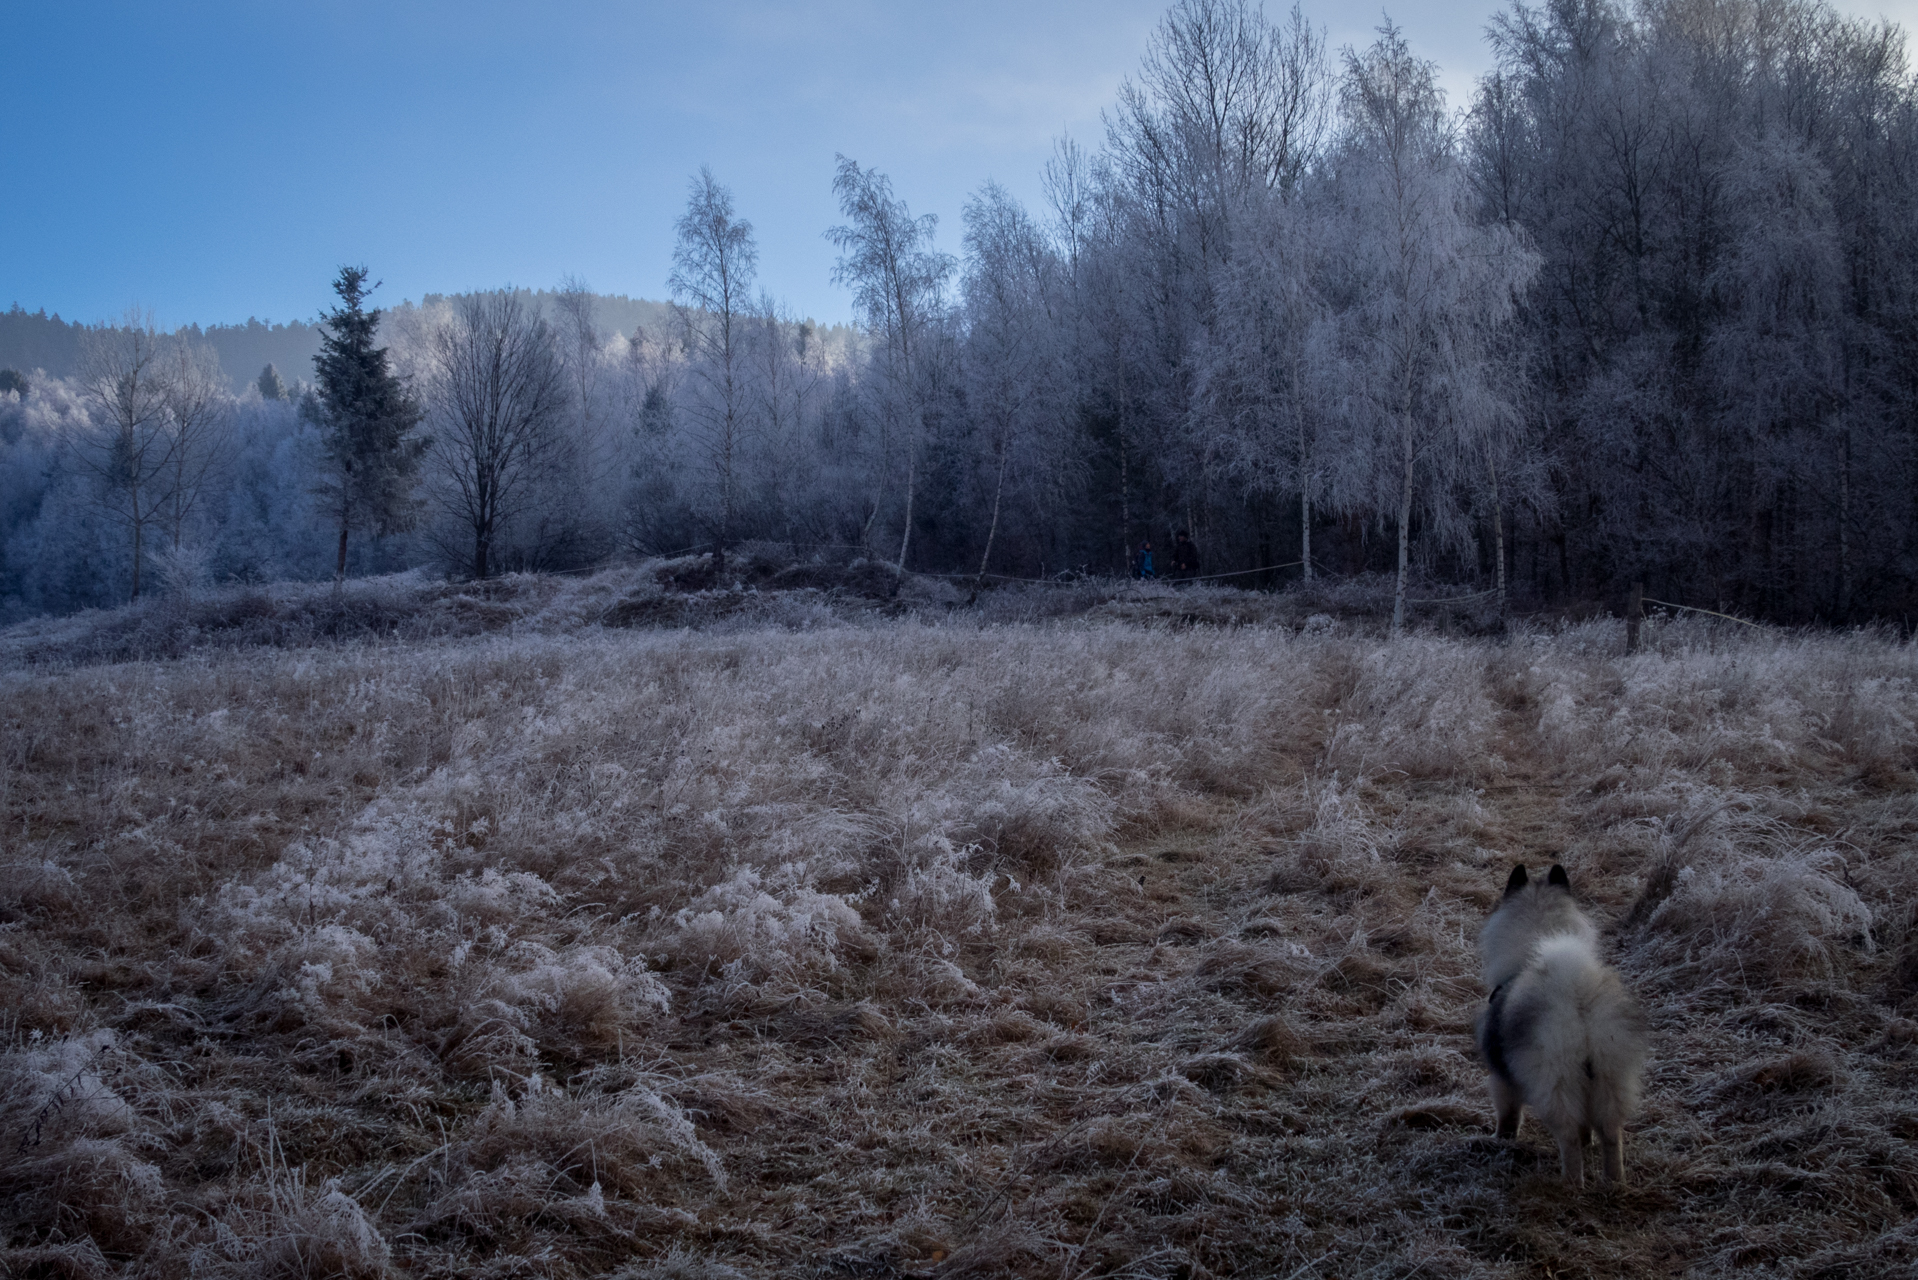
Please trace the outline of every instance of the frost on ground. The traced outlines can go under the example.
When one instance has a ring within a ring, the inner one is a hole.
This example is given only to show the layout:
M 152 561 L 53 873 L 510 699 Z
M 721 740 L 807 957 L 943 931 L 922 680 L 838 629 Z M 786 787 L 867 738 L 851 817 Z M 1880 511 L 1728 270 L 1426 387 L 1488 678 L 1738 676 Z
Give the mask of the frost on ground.
M 186 653 L 177 659 L 0 673 L 0 1274 L 186 1276 L 1392 1275 L 1905 1274 L 1918 1260 L 1917 654 L 1879 635 L 1793 637 L 1668 626 L 1631 659 L 1602 624 L 1491 641 L 1365 638 L 1343 624 L 1188 626 L 1189 618 L 946 625 L 820 613 L 705 632 L 569 628 Z M 1567 863 L 1655 1027 L 1645 1114 L 1628 1136 L 1628 1189 L 1568 1194 L 1538 1130 L 1496 1141 L 1468 1033 L 1481 992 L 1470 941 L 1513 861 Z

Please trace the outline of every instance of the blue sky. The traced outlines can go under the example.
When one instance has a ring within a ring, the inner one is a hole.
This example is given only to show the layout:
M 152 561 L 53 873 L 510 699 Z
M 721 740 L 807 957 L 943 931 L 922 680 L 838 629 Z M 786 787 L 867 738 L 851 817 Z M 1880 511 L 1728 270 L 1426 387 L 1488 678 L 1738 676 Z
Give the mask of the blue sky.
M 530 4 L 339 0 L 298 3 L 28 1 L 9 10 L 0 98 L 8 180 L 0 197 L 0 300 L 91 322 L 150 307 L 162 324 L 312 317 L 332 300 L 326 284 L 341 262 L 365 262 L 384 283 L 377 302 L 504 284 L 545 288 L 572 271 L 600 291 L 663 298 L 675 219 L 693 171 L 709 163 L 758 232 L 762 285 L 802 315 L 846 320 L 851 303 L 829 280 L 834 254 L 821 232 L 839 220 L 829 186 L 836 151 L 884 171 L 915 211 L 939 214 L 941 246 L 956 253 L 965 197 L 990 177 L 1037 207 L 1040 168 L 1061 131 L 1095 147 L 1103 137 L 1099 116 L 1138 61 L 1166 0 L 972 0 L 964 5 L 872 2 L 654 4 L 561 0 Z M 1489 64 L 1482 33 L 1495 0 L 1449 0 L 1391 7 L 1417 52 L 1438 63 L 1455 103 Z M 1335 45 L 1367 42 L 1383 11 L 1310 0 L 1303 8 Z M 1918 0 L 1840 6 L 1912 24 Z

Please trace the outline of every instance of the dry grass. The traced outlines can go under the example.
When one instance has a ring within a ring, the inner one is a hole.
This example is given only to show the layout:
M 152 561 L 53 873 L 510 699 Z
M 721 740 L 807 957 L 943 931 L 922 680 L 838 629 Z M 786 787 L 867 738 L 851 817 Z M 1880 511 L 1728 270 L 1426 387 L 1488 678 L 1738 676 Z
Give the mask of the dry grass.
M 0 667 L 46 668 L 201 657 L 250 649 L 379 643 L 419 644 L 489 634 L 566 635 L 584 628 L 689 628 L 720 634 L 770 629 L 798 630 L 903 619 L 988 627 L 1080 619 L 1175 627 L 1265 625 L 1323 633 L 1340 630 L 1382 635 L 1393 605 L 1391 579 L 1373 575 L 1273 594 L 1210 585 L 1086 578 L 1068 583 L 986 582 L 960 576 L 901 575 L 890 565 L 836 552 L 798 563 L 780 546 L 748 543 L 729 556 L 723 577 L 705 555 L 618 564 L 579 578 L 516 573 L 480 582 L 437 582 L 417 572 L 332 584 L 291 582 L 213 587 L 187 596 L 149 597 L 133 607 L 42 617 L 0 631 Z M 1471 595 L 1451 603 L 1440 594 L 1418 611 L 1445 633 L 1488 634 L 1499 628 L 1492 601 Z
M 499 626 L 388 628 L 293 650 L 255 641 L 112 665 L 125 616 L 0 635 L 0 1040 L 0 1276 L 976 1276 L 1906 1274 L 1918 1258 L 1917 654 L 1885 637 L 1740 635 L 1667 623 L 1629 660 L 1614 626 L 1390 643 L 1327 617 L 1274 626 L 1281 607 L 1219 593 L 1098 603 L 1068 621 L 1000 625 L 946 610 L 929 588 L 874 592 L 850 626 L 845 585 L 765 592 L 705 630 L 615 629 L 670 593 L 630 575 L 562 585 L 522 579 Z M 1628 1189 L 1567 1193 L 1538 1131 L 1495 1141 L 1468 1030 L 1480 992 L 1470 940 L 1513 860 L 1565 859 L 1655 1027 L 1645 1113 L 1627 1141 Z M 1208 611 L 1264 612 L 1261 626 L 1207 626 Z

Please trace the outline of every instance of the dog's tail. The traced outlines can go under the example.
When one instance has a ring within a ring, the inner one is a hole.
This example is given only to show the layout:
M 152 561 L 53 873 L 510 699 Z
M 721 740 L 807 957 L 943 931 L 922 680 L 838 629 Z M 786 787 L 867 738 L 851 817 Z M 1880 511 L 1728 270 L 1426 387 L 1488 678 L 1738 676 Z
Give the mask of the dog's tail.
M 1545 1006 L 1538 1039 L 1541 1094 L 1532 1105 L 1543 1121 L 1575 1122 L 1602 1133 L 1615 1133 L 1637 1111 L 1640 1075 L 1646 1053 L 1643 1018 L 1615 972 L 1597 960 L 1590 939 L 1575 935 L 1558 935 L 1541 940 L 1534 953 L 1530 973 Z

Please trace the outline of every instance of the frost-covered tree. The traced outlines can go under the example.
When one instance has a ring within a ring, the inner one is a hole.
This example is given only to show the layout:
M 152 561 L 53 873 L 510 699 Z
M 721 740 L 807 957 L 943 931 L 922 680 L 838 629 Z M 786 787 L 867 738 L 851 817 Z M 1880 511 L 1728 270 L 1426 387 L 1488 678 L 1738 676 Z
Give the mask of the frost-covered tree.
M 1912 234 L 1918 111 L 1902 33 L 1884 24 L 1843 17 L 1821 0 L 1732 0 L 1629 8 L 1602 0 L 1556 0 L 1513 9 L 1493 23 L 1499 73 L 1480 96 L 1472 164 L 1488 213 L 1525 228 L 1545 260 L 1526 315 L 1542 410 L 1553 425 L 1547 464 L 1558 492 L 1555 518 L 1535 533 L 1552 548 L 1546 567 L 1558 589 L 1592 590 L 1640 579 L 1660 595 L 1798 616 L 1848 615 L 1860 589 L 1882 603 L 1905 589 L 1914 535 L 1907 495 L 1918 467 L 1908 426 L 1918 399 L 1907 370 L 1918 353 L 1918 255 Z
M 1107 119 L 1111 156 L 1122 181 L 1151 204 L 1151 215 L 1198 264 L 1224 260 L 1230 252 L 1234 222 L 1251 192 L 1290 192 L 1309 170 L 1329 123 L 1322 33 L 1315 32 L 1295 5 L 1286 22 L 1272 23 L 1258 5 L 1242 0 L 1178 0 L 1153 33 L 1138 76 L 1122 84 L 1116 111 Z
M 568 273 L 552 293 L 554 343 L 567 373 L 570 403 L 564 464 L 550 471 L 545 482 L 554 488 L 533 502 L 538 514 L 515 548 L 515 559 L 522 568 L 579 568 L 605 555 L 615 541 L 623 492 L 619 479 L 632 465 L 630 439 L 616 426 L 626 409 L 609 354 L 609 340 L 599 327 L 600 301 L 583 279 Z
M 171 439 L 161 522 L 169 541 L 164 566 L 179 588 L 190 588 L 201 579 L 212 550 L 191 526 L 203 512 L 204 501 L 231 457 L 231 400 L 216 354 L 210 346 L 175 338 L 165 360 L 165 410 Z
M 1268 200 L 1287 201 L 1310 183 L 1331 122 L 1323 38 L 1296 9 L 1279 23 L 1245 0 L 1185 0 L 1171 8 L 1151 38 L 1139 73 L 1122 87 L 1118 107 L 1106 117 L 1107 147 L 1091 168 L 1095 228 L 1079 279 L 1094 333 L 1091 408 L 1129 541 L 1146 530 L 1209 526 L 1209 512 L 1231 505 L 1233 452 L 1213 428 L 1218 419 L 1200 383 L 1221 335 L 1223 290 L 1233 267 L 1233 252 Z
M 601 364 L 601 335 L 598 328 L 594 296 L 585 281 L 568 273 L 553 294 L 557 318 L 558 346 L 568 371 L 574 396 L 579 436 L 584 442 L 594 435 L 594 405 Z
M 1470 191 L 1432 63 L 1415 58 L 1399 29 L 1388 25 L 1364 53 L 1348 52 L 1341 94 L 1347 136 L 1336 162 L 1336 199 L 1348 232 L 1337 289 L 1350 394 L 1344 404 L 1338 490 L 1343 501 L 1391 511 L 1398 543 L 1393 629 L 1403 628 L 1414 517 L 1434 541 L 1457 543 L 1469 538 L 1469 499 L 1502 444 L 1518 428 L 1516 408 L 1506 386 L 1500 339 L 1537 268 L 1537 259 L 1508 227 L 1476 224 L 1470 211 Z
M 424 413 L 391 367 L 386 348 L 375 345 L 381 312 L 363 305 L 374 286 L 367 285 L 368 270 L 362 266 L 343 266 L 333 284 L 341 304 L 323 315 L 321 352 L 314 360 L 317 386 L 309 408 L 321 432 L 322 466 L 315 490 L 338 535 L 334 581 L 344 582 L 350 531 L 366 528 L 383 535 L 411 528 L 417 514 L 412 491 L 427 441 L 416 432 Z
M 319 451 L 319 428 L 292 401 L 242 400 L 233 405 L 230 429 L 231 455 L 207 501 L 209 523 L 214 525 L 208 570 L 216 580 L 256 582 L 284 579 L 310 580 L 331 577 L 335 571 L 336 541 L 311 486 L 310 461 Z
M 747 344 L 757 252 L 750 223 L 736 216 L 730 191 L 704 166 L 691 182 L 687 208 L 675 225 L 677 236 L 669 285 L 674 299 L 674 313 L 688 357 L 687 417 L 697 430 L 712 490 L 707 506 L 715 573 L 723 573 L 727 546 L 734 533 L 739 473 L 752 421 Z
M 101 507 L 125 529 L 130 542 L 128 599 L 137 600 L 141 595 L 150 534 L 161 522 L 174 470 L 176 443 L 169 414 L 168 342 L 156 331 L 150 314 L 130 312 L 119 326 L 88 332 L 82 351 L 79 379 L 92 411 L 90 427 L 73 438 L 72 458 L 94 480 Z
M 432 331 L 427 385 L 432 432 L 430 497 L 465 539 L 463 560 L 470 577 L 483 580 L 497 570 L 495 544 L 512 521 L 528 511 L 544 477 L 567 461 L 566 419 L 570 405 L 566 372 L 549 325 L 510 290 L 463 296 L 453 304 L 450 315 Z
M 1057 254 L 1023 207 L 996 183 L 988 183 L 965 204 L 964 366 L 967 401 L 986 452 L 991 506 L 977 574 L 986 574 L 999 532 L 1008 479 L 1043 482 L 1056 493 L 1063 490 L 1073 462 L 1067 454 L 1046 447 L 1058 440 L 1064 393 L 1065 283 Z
M 789 542 L 802 541 L 803 508 L 811 506 L 821 467 L 816 429 L 827 378 L 824 349 L 814 323 L 797 319 L 780 302 L 762 290 L 752 315 L 750 368 L 757 441 L 749 483 L 759 513 L 762 535 L 783 529 Z
M 1313 579 L 1312 531 L 1316 507 L 1325 493 L 1327 464 L 1318 447 L 1326 418 L 1341 401 L 1344 375 L 1338 347 L 1337 320 L 1322 291 L 1329 253 L 1344 248 L 1332 239 L 1331 219 L 1317 201 L 1267 199 L 1246 214 L 1240 225 L 1230 266 L 1221 275 L 1217 321 L 1202 348 L 1196 409 L 1206 430 L 1216 433 L 1227 467 L 1254 491 L 1295 498 L 1299 505 L 1299 559 L 1304 581 Z
M 937 215 L 912 216 L 906 203 L 894 196 L 889 178 L 840 154 L 832 186 L 847 222 L 826 233 L 840 253 L 832 278 L 853 290 L 854 302 L 873 343 L 867 375 L 875 385 L 880 432 L 880 484 L 891 483 L 897 463 L 904 465 L 904 506 L 898 566 L 903 571 L 909 553 L 929 400 L 933 385 L 935 332 L 944 321 L 944 289 L 957 263 L 934 247 Z M 874 491 L 863 531 L 867 539 L 881 508 L 881 493 Z

